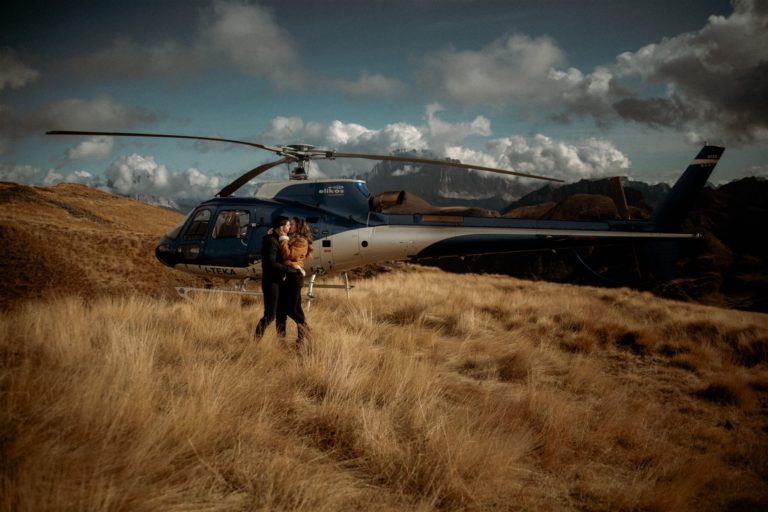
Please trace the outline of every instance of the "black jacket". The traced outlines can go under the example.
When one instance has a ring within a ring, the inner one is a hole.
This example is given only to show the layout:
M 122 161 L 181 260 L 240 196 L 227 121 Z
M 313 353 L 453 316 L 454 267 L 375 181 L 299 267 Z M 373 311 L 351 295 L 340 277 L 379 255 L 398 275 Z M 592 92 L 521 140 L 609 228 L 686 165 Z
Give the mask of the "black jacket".
M 262 246 L 261 250 L 262 262 L 263 279 L 273 281 L 282 281 L 285 276 L 286 272 L 290 271 L 290 267 L 282 263 L 282 259 L 279 244 L 279 234 L 273 233 L 265 235 L 262 239 Z

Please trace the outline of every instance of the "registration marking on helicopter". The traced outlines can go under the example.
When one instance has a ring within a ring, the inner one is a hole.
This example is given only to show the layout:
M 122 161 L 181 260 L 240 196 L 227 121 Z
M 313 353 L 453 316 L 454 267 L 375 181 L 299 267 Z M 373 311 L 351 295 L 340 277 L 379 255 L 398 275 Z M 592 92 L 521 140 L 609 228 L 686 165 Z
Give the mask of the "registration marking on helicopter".
M 332 196 L 341 196 L 345 194 L 345 190 L 343 185 L 335 185 L 331 186 L 327 186 L 318 190 L 319 195 L 320 194 Z
M 241 278 L 246 277 L 256 277 L 261 276 L 261 269 L 260 265 L 252 265 L 248 267 L 230 267 L 203 265 L 179 264 L 174 268 L 202 276 L 225 277 Z

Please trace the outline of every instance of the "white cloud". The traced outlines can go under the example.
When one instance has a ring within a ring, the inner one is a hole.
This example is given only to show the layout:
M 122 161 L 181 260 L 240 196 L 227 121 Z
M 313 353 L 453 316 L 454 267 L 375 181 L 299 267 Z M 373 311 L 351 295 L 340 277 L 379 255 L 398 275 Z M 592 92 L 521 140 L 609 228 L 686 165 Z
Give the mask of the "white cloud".
M 0 163 L 0 181 L 16 182 L 17 183 L 30 184 L 38 182 L 42 175 L 42 171 L 40 168 L 29 165 L 17 165 Z
M 98 77 L 133 78 L 148 76 L 176 77 L 206 69 L 219 68 L 223 63 L 248 75 L 267 79 L 279 88 L 296 88 L 304 85 L 309 74 L 302 63 L 297 44 L 290 32 L 282 28 L 266 8 L 238 0 L 213 0 L 209 9 L 202 10 L 200 26 L 191 30 L 187 41 L 169 40 L 147 43 L 123 37 L 116 38 L 109 47 L 90 54 L 71 58 L 67 63 L 68 67 L 76 72 Z
M 614 62 L 597 67 L 590 73 L 566 65 L 565 54 L 552 39 L 545 37 L 534 38 L 518 34 L 499 39 L 478 50 L 450 49 L 428 55 L 421 60 L 420 79 L 426 89 L 446 101 L 463 105 L 481 105 L 499 107 L 536 105 L 550 109 L 546 112 L 556 119 L 567 120 L 572 116 L 590 117 L 604 126 L 619 121 L 629 121 L 651 126 L 699 133 L 697 138 L 725 144 L 761 142 L 768 141 L 768 51 L 768 11 L 763 0 L 733 0 L 733 13 L 728 16 L 711 16 L 701 30 L 676 35 L 617 56 Z
M 688 139 L 716 141 L 729 144 L 768 140 L 768 103 L 765 99 L 768 82 L 768 12 L 759 0 L 734 0 L 734 13 L 729 16 L 712 16 L 701 30 L 678 35 L 618 56 L 614 64 L 598 68 L 591 75 L 582 75 L 578 72 L 557 72 L 552 75 L 564 88 L 564 99 L 570 113 L 594 116 L 600 123 L 622 119 L 657 127 L 671 127 L 688 131 Z M 664 86 L 664 94 L 653 94 L 653 87 Z
M 55 129 L 67 129 L 74 130 L 81 129 L 106 130 L 122 128 L 139 123 L 155 122 L 161 117 L 157 114 L 152 113 L 141 107 L 116 101 L 107 95 L 101 95 L 90 100 L 75 98 L 62 100 L 49 104 L 39 111 L 21 116 L 21 124 L 26 132 L 39 132 Z
M 352 152 L 372 154 L 388 154 L 397 150 L 428 150 L 434 152 L 437 157 L 457 159 L 462 162 L 560 178 L 570 181 L 616 175 L 627 174 L 630 166 L 630 160 L 608 140 L 594 138 L 570 142 L 560 141 L 541 135 L 530 137 L 512 137 L 492 139 L 480 150 L 469 147 L 466 140 L 472 137 L 487 138 L 493 135 L 490 121 L 480 115 L 469 121 L 448 122 L 438 115 L 444 109 L 438 104 L 429 104 L 425 110 L 425 123 L 419 126 L 403 123 L 390 124 L 380 129 L 373 129 L 360 124 L 344 122 L 337 120 L 323 127 L 321 136 L 311 141 L 319 146 L 335 149 L 341 152 Z M 318 161 L 321 168 L 331 174 L 359 172 L 363 169 L 355 160 L 341 159 L 335 162 Z M 298 118 L 274 118 L 271 133 L 285 132 L 288 127 L 291 134 L 302 133 L 308 123 Z M 405 163 L 401 173 L 409 173 L 408 167 Z
M 318 123 L 305 123 L 299 118 L 273 118 L 272 129 L 268 132 L 271 137 L 278 135 L 287 136 L 304 135 L 315 144 L 338 150 L 386 154 L 398 150 L 424 150 L 429 149 L 442 153 L 444 148 L 462 143 L 467 137 L 474 136 L 488 137 L 492 134 L 490 121 L 482 116 L 476 116 L 472 121 L 449 122 L 442 119 L 438 114 L 444 108 L 437 104 L 429 104 L 425 110 L 425 124 L 418 126 L 403 122 L 386 124 L 382 129 L 369 128 L 357 123 L 347 123 L 336 120 L 325 126 Z
M 49 130 L 119 130 L 143 123 L 151 123 L 163 118 L 163 114 L 151 112 L 140 106 L 119 102 L 106 95 L 101 95 L 91 99 L 70 98 L 51 103 L 34 112 L 20 112 L 10 107 L 0 104 L 0 155 L 9 152 L 20 137 L 32 135 L 40 135 Z M 92 142 L 84 143 L 71 151 L 69 158 L 85 157 L 88 151 L 95 158 L 101 150 L 104 158 L 108 143 L 105 140 L 98 144 Z
M 298 52 L 297 44 L 289 33 L 277 24 L 270 12 L 258 5 L 251 5 L 238 1 L 226 1 L 222 0 L 213 2 L 213 21 L 204 29 L 204 38 L 210 46 L 243 72 L 256 76 L 265 76 L 278 87 L 295 88 L 303 85 L 307 77 Z
M 23 87 L 29 83 L 35 81 L 39 76 L 39 72 L 27 65 L 17 60 L 14 50 L 7 49 L 0 49 L 0 92 L 4 90 L 6 87 L 16 89 Z
M 622 174 L 626 174 L 631 164 L 630 160 L 610 142 L 606 140 L 593 138 L 575 143 L 554 140 L 540 134 L 530 138 L 519 137 L 521 136 L 496 139 L 490 142 L 487 148 L 490 154 L 496 157 L 499 166 L 506 169 L 564 179 L 569 182 L 581 179 L 591 179 Z
M 67 151 L 67 158 L 70 160 L 95 159 L 103 159 L 109 157 L 114 147 L 114 141 L 112 137 L 98 136 L 82 142 Z
M 445 109 L 440 104 L 429 104 L 426 109 L 426 123 L 425 131 L 430 141 L 430 145 L 431 149 L 439 153 L 443 153 L 446 148 L 462 143 L 466 138 L 473 135 L 486 137 L 492 135 L 491 124 L 489 120 L 483 116 L 478 116 L 470 122 L 464 122 L 452 123 L 442 120 L 437 114 Z
M 423 129 L 406 123 L 397 123 L 389 124 L 381 129 L 373 129 L 354 123 L 345 123 L 335 120 L 324 131 L 322 145 L 342 151 L 347 151 L 363 153 L 379 153 L 388 154 L 393 151 L 404 149 L 428 149 L 428 144 Z
M 133 195 L 141 193 L 145 193 L 171 197 L 175 199 L 184 198 L 204 198 L 214 196 L 222 187 L 219 176 L 209 176 L 196 168 L 189 168 L 183 171 L 171 171 L 164 165 L 158 164 L 152 156 L 133 154 L 129 156 L 123 156 L 114 161 L 106 171 L 107 185 L 113 190 L 122 195 Z
M 327 130 L 326 139 L 333 147 L 347 147 L 366 143 L 370 141 L 379 133 L 375 130 L 369 129 L 359 124 L 351 123 L 344 123 L 338 120 L 334 120 L 329 126 Z
M 423 58 L 420 76 L 423 84 L 447 100 L 463 104 L 504 104 L 514 100 L 550 101 L 557 91 L 550 77 L 551 70 L 565 62 L 565 54 L 550 37 L 541 37 L 533 39 L 525 35 L 515 34 L 495 41 L 478 51 L 466 50 L 458 51 L 452 48 Z
M 42 181 L 43 184 L 49 186 L 54 185 L 60 183 L 64 181 L 64 176 L 53 169 L 49 169 L 46 174 Z
M 54 169 L 49 169 L 42 181 L 42 185 L 51 186 L 61 183 L 75 183 L 85 185 L 90 187 L 99 188 L 103 187 L 103 182 L 97 177 L 86 171 L 78 170 L 72 172 L 66 175 Z
M 299 117 L 291 117 L 279 116 L 272 119 L 270 123 L 270 130 L 262 135 L 272 140 L 278 141 L 279 144 L 286 144 L 290 141 L 295 141 L 297 137 L 302 138 L 304 133 L 305 125 L 304 121 Z

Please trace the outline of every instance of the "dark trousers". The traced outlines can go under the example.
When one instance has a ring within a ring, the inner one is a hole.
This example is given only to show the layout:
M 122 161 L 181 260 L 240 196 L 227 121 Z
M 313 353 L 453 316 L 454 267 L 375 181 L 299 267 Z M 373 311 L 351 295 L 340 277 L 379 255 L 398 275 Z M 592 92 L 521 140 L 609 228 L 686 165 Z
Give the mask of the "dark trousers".
M 307 330 L 305 316 L 301 304 L 301 292 L 304 280 L 302 275 L 297 272 L 289 272 L 280 287 L 276 317 L 278 335 L 285 336 L 287 319 L 290 318 L 297 323 L 298 333 L 298 339 L 302 340 Z
M 275 319 L 277 315 L 278 305 L 280 293 L 280 289 L 283 282 L 270 279 L 265 276 L 262 280 L 262 288 L 264 304 L 264 312 L 263 316 L 257 325 L 255 331 L 254 335 L 257 339 L 262 337 L 266 329 Z

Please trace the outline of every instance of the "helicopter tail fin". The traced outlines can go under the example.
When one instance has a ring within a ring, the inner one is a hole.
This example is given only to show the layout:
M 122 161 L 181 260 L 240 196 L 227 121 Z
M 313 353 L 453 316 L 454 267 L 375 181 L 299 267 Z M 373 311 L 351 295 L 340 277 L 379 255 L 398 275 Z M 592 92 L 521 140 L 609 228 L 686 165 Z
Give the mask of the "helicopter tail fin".
M 662 203 L 653 213 L 650 224 L 653 231 L 668 231 L 676 229 L 682 224 L 688 212 L 692 207 L 700 192 L 704 187 L 715 166 L 726 148 L 716 146 L 706 145 L 702 149 L 680 177 Z
M 715 146 L 705 145 L 677 181 L 661 204 L 654 212 L 649 223 L 652 231 L 673 231 L 679 228 L 698 197 L 723 153 L 726 148 Z M 652 271 L 656 278 L 664 280 L 673 279 L 676 275 L 676 265 L 678 250 L 677 241 L 655 240 L 647 243 L 645 247 L 646 253 L 650 260 Z

